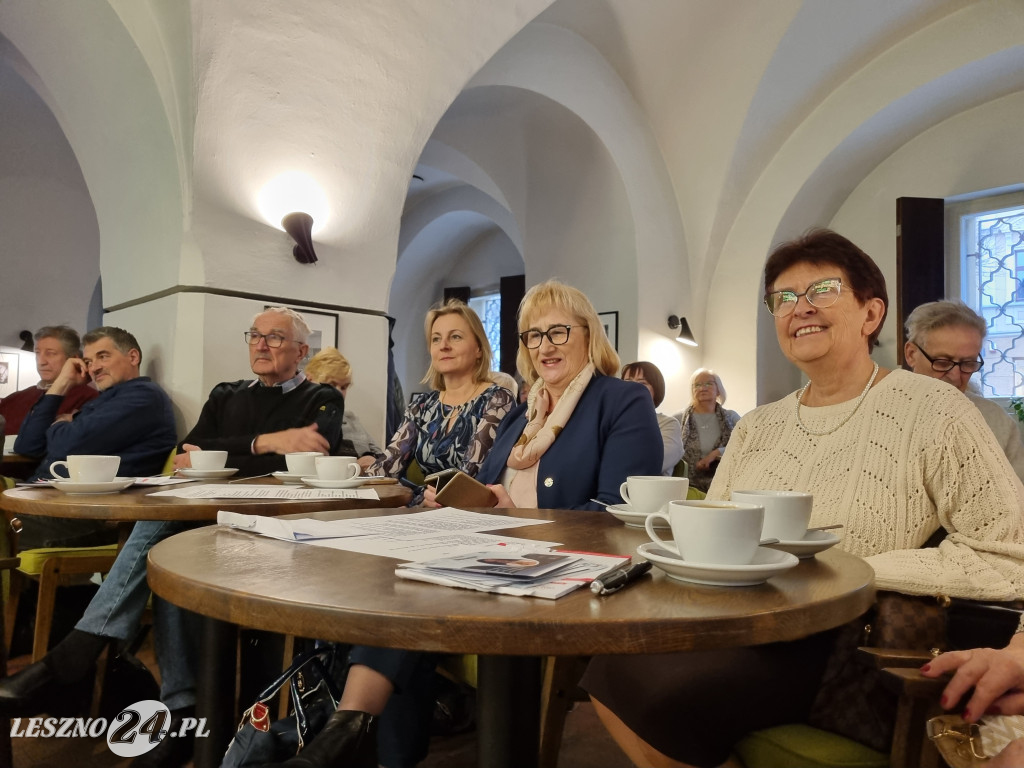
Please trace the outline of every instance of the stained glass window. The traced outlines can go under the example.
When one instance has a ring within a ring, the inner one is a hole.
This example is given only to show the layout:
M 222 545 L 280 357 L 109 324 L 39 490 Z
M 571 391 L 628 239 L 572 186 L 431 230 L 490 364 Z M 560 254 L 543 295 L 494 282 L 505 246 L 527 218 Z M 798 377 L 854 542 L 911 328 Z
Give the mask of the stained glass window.
M 500 334 L 501 326 L 501 303 L 500 292 L 471 298 L 469 302 L 470 307 L 477 313 L 483 324 L 492 352 L 492 370 L 501 370 Z

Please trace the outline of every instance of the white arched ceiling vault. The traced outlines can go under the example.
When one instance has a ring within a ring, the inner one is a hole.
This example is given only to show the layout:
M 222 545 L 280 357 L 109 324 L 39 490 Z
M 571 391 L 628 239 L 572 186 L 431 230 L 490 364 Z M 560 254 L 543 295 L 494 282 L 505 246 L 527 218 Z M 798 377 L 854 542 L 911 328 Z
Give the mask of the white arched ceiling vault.
M 973 3 L 929 23 L 896 42 L 847 75 L 789 135 L 750 190 L 725 239 L 709 293 L 709 306 L 729 306 L 730 323 L 709 324 L 707 361 L 738 385 L 735 389 L 747 407 L 777 397 L 795 388 L 797 374 L 780 360 L 770 320 L 759 303 L 761 268 L 772 245 L 811 226 L 827 225 L 845 199 L 876 165 L 907 141 L 953 115 L 987 101 L 1024 88 L 1024 14 L 1017 0 Z M 888 252 L 871 254 L 881 263 L 894 292 L 895 234 L 895 195 L 890 219 L 875 224 L 892 232 Z M 886 324 L 880 362 L 895 365 L 895 323 Z M 749 362 L 757 359 L 759 388 L 750 376 Z M 735 327 L 750 329 L 760 324 L 759 334 L 736 334 Z

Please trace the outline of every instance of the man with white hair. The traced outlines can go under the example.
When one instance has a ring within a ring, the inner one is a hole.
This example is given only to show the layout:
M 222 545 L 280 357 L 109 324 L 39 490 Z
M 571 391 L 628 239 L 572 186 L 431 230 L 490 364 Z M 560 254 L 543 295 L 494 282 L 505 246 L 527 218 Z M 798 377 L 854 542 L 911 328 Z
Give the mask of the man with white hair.
M 1016 420 L 996 403 L 967 390 L 972 374 L 981 369 L 984 361 L 981 355 L 982 345 L 987 330 L 985 321 L 964 303 L 949 301 L 936 301 L 923 304 L 914 309 L 906 321 L 907 341 L 904 352 L 907 365 L 915 372 L 946 381 L 959 389 L 977 407 L 1002 448 L 1015 473 L 1024 482 L 1024 446 Z
M 183 442 L 175 466 L 190 466 L 188 453 L 195 449 L 228 450 L 228 466 L 240 469 L 243 477 L 284 469 L 287 452 L 355 453 L 342 438 L 343 397 L 336 388 L 309 382 L 297 367 L 307 353 L 308 326 L 298 312 L 277 306 L 258 314 L 244 335 L 249 349 L 250 366 L 257 379 L 218 384 L 212 391 L 196 425 Z M 141 521 L 137 523 L 106 578 L 73 632 L 39 661 L 0 682 L 0 716 L 27 716 L 49 711 L 63 696 L 67 687 L 91 673 L 93 663 L 110 641 L 126 642 L 136 634 L 150 593 L 145 575 L 148 549 L 171 535 L 198 524 L 184 521 Z M 154 597 L 154 624 L 158 665 L 161 672 L 161 700 L 172 712 L 168 732 L 178 732 L 185 717 L 194 716 L 198 634 L 189 613 Z M 185 765 L 191 757 L 194 742 L 191 738 L 167 738 L 132 762 L 132 768 L 176 768 Z

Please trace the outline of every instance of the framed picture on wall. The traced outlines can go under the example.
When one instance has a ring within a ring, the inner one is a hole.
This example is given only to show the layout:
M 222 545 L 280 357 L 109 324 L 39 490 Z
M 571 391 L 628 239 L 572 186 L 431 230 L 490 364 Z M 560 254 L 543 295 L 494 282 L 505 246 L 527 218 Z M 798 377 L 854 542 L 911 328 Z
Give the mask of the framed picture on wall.
M 17 353 L 0 353 L 0 398 L 5 397 L 17 391 L 18 387 L 19 357 Z
M 338 315 L 299 307 L 287 307 L 301 314 L 311 329 L 307 342 L 309 349 L 307 360 L 324 348 L 331 347 L 337 347 L 338 341 Z M 269 309 L 274 305 L 266 305 L 264 309 Z
M 608 312 L 598 313 L 598 316 L 602 323 L 607 337 L 615 350 L 618 351 L 618 311 Z

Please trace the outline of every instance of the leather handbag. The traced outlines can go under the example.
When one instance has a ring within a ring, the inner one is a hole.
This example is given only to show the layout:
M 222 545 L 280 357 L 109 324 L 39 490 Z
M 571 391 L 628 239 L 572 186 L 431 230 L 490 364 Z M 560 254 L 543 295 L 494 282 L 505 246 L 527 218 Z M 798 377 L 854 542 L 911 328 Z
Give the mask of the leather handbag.
M 1024 716 L 984 716 L 975 723 L 967 723 L 958 715 L 949 714 L 931 718 L 927 723 L 927 734 L 950 768 L 980 768 L 991 758 L 999 754 L 1011 741 L 1024 738 Z
M 222 768 L 246 768 L 281 762 L 295 755 L 318 734 L 336 708 L 343 685 L 344 660 L 338 648 L 330 643 L 297 656 L 289 667 L 259 694 L 256 702 L 244 712 L 239 727 L 222 760 Z M 291 711 L 289 716 L 270 723 L 269 703 L 286 684 L 290 687 Z

